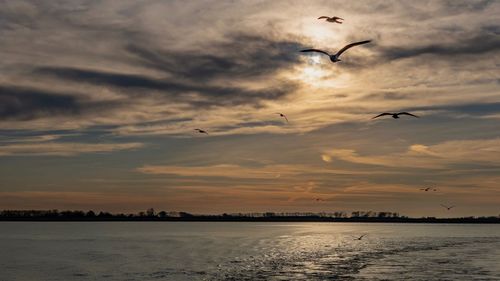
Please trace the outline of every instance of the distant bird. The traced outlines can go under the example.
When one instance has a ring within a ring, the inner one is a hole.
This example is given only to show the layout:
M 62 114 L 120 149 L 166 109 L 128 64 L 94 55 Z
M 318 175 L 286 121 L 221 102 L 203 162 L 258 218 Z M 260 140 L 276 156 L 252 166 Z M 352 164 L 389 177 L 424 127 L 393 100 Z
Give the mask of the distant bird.
M 456 206 L 447 206 L 442 204 L 440 205 L 448 210 L 448 211 L 455 207 Z
M 324 201 L 326 200 L 319 198 L 314 199 L 317 201 Z
M 437 191 L 437 189 L 429 187 L 425 188 L 421 188 L 420 190 L 426 191 L 426 192 L 431 190 L 436 191 Z
M 281 117 L 283 117 L 286 121 L 288 124 L 289 122 L 286 116 L 286 115 L 278 112 L 279 113 L 274 113 L 277 114 Z
M 345 19 L 336 16 L 330 17 L 326 16 L 322 16 L 317 19 L 326 19 L 327 22 L 331 22 L 335 23 L 342 24 L 342 21 Z
M 200 133 L 209 135 L 207 134 L 209 133 L 204 130 L 200 129 L 195 129 L 194 130 L 199 132 Z
M 363 237 L 367 235 L 368 234 L 364 234 L 359 237 L 357 237 L 353 240 L 362 240 Z
M 341 61 L 339 58 L 341 54 L 350 48 L 355 46 L 365 44 L 371 42 L 371 40 L 365 40 L 367 41 L 362 41 L 349 44 L 345 46 L 335 54 L 331 55 L 328 53 L 324 51 L 317 49 L 307 49 L 299 51 L 301 52 L 318 52 L 326 55 L 330 57 L 330 60 L 334 63 Z
M 371 119 L 374 119 L 382 116 L 386 116 L 389 115 L 393 117 L 394 119 L 398 119 L 399 117 L 399 115 L 407 115 L 412 116 L 418 118 L 419 118 L 419 117 L 410 113 L 406 112 L 401 112 L 397 113 L 383 113 L 376 116 Z

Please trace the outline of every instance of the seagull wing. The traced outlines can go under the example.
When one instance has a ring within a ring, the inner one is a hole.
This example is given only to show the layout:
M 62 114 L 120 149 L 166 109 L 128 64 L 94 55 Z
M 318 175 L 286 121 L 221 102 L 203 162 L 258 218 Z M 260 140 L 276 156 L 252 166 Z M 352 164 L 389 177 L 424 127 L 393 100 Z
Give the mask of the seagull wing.
M 289 122 L 287 118 L 286 115 L 283 114 L 283 116 L 287 122 L 288 124 Z
M 419 118 L 419 117 L 410 113 L 406 112 L 401 112 L 396 115 L 407 115 L 412 116 L 418 118 Z
M 368 234 L 364 234 L 360 236 L 359 239 L 361 239 Z
M 373 119 L 383 116 L 389 115 L 393 115 L 390 113 L 384 113 L 380 114 L 372 118 Z
M 345 46 L 340 50 L 338 51 L 336 55 L 339 56 L 344 52 L 350 48 L 355 46 L 365 44 L 371 42 L 371 40 L 365 40 L 367 41 L 362 41 L 349 44 Z
M 338 19 L 343 20 L 345 19 L 338 17 L 334 17 L 334 19 Z
M 328 56 L 329 56 L 331 55 L 326 52 L 321 50 L 315 49 L 305 49 L 300 51 L 301 52 L 318 52 L 324 54 Z
M 449 209 L 456 207 L 453 205 L 454 206 L 450 206 Z
M 328 19 L 331 17 L 326 16 L 322 16 L 317 19 Z
M 448 206 L 442 205 L 444 204 L 440 204 L 441 206 L 448 209 Z

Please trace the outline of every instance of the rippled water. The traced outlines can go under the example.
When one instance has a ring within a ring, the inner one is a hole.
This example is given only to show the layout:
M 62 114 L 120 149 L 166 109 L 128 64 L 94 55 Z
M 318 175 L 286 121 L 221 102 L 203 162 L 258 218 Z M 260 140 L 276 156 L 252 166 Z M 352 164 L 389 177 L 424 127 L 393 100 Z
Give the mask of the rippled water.
M 0 222 L 0 281 L 21 280 L 238 280 L 455 280 L 500 280 L 500 225 L 395 224 L 303 223 L 244 223 L 144 222 L 122 223 L 117 222 L 77 223 L 55 223 Z M 361 240 L 354 240 L 353 236 L 368 234 Z

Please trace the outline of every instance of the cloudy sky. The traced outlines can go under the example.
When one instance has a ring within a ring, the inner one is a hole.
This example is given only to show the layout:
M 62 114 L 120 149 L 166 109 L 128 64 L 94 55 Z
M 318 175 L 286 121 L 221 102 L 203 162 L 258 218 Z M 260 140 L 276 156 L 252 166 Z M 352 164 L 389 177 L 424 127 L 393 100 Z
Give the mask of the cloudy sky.
M 88 209 L 131 212 L 149 208 L 205 213 L 268 211 L 350 211 L 357 210 L 395 211 L 412 216 L 498 215 L 500 211 L 500 1 L 152 1 L 4 1 L 0 3 L 0 209 Z M 371 39 L 372 43 L 344 52 L 341 62 L 333 65 L 325 55 L 298 52 L 314 46 L 334 53 L 347 43 Z M 409 111 L 422 117 L 410 117 L 370 119 L 384 111 Z M 337 25 L 316 19 L 323 15 L 343 17 L 346 22 Z M 458 205 L 450 214 L 438 204 Z M 438 188 L 438 192 L 423 192 L 418 189 L 429 186 Z M 291 121 L 287 124 L 276 112 L 284 112 Z M 196 134 L 195 128 L 206 129 L 210 135 Z

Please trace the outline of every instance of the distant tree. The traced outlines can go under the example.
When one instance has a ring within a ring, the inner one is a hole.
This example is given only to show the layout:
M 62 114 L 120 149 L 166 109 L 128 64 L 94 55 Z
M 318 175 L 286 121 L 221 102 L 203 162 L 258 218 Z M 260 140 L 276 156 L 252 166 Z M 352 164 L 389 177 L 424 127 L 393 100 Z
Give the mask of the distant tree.
M 163 218 L 167 217 L 167 212 L 164 211 L 160 211 L 158 214 L 159 217 Z
M 93 212 L 95 211 L 90 210 L 86 213 L 86 217 L 94 217 L 97 215 Z
M 146 210 L 146 215 L 149 217 L 154 217 L 156 214 L 154 209 L 152 208 L 150 208 Z
M 275 215 L 275 213 L 273 212 L 266 212 L 265 214 L 264 212 L 264 217 L 274 217 Z
M 100 211 L 98 215 L 98 217 L 104 218 L 108 218 L 113 216 L 111 213 L 107 212 Z
M 378 218 L 383 218 L 387 217 L 387 213 L 385 212 L 379 212 L 378 214 Z
M 189 213 L 185 212 L 179 212 L 179 216 L 182 217 L 192 217 L 193 215 Z

